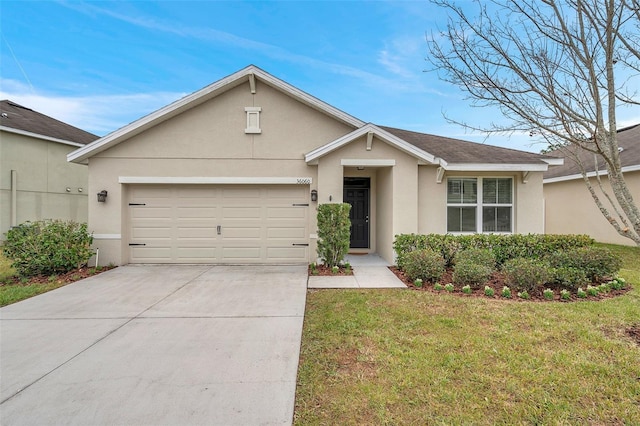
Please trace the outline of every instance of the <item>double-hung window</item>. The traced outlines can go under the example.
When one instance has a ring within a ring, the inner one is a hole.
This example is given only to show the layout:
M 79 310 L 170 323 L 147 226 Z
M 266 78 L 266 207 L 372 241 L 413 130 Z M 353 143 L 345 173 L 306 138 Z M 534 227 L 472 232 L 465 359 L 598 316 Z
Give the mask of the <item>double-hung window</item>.
M 447 178 L 447 232 L 476 233 L 511 233 L 513 229 L 513 178 Z

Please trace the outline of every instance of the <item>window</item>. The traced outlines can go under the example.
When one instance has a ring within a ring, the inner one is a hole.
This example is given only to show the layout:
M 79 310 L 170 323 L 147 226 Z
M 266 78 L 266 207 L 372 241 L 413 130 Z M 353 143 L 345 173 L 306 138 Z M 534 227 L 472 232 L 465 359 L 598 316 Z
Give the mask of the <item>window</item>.
M 447 183 L 447 232 L 467 232 L 471 233 L 480 232 L 499 232 L 508 233 L 512 232 L 513 192 L 513 180 L 509 178 L 448 178 Z

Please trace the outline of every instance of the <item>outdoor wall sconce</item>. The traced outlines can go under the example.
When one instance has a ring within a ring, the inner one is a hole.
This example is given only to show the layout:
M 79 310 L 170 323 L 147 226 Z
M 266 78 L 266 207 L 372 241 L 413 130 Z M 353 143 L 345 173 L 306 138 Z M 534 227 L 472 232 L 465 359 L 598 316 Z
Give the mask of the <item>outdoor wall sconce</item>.
M 105 190 L 103 190 L 98 193 L 97 194 L 97 201 L 100 202 L 106 202 L 106 200 L 108 192 Z
M 315 190 L 311 190 L 311 201 L 317 201 L 318 197 L 318 195 L 317 190 L 313 189 Z

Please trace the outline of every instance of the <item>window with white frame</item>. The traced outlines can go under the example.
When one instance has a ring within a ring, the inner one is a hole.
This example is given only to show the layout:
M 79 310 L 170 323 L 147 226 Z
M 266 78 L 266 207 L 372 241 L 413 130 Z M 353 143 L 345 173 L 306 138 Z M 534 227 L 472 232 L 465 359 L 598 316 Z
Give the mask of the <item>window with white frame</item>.
M 512 226 L 513 218 L 513 178 L 447 178 L 447 232 L 462 233 L 510 233 L 514 230 Z

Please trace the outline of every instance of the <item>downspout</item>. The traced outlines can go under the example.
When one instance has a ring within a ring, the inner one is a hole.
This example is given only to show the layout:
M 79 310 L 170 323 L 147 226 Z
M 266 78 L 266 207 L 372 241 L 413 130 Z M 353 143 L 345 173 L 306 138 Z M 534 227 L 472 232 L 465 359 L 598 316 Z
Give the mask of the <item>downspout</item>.
M 10 222 L 10 226 L 13 227 L 17 226 L 17 170 L 11 170 L 11 207 Z

